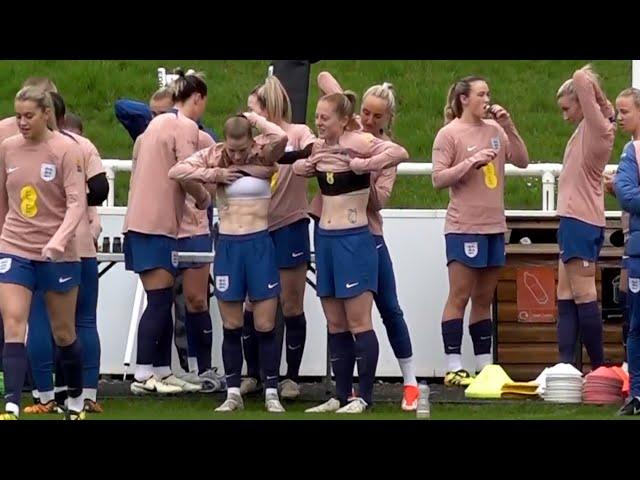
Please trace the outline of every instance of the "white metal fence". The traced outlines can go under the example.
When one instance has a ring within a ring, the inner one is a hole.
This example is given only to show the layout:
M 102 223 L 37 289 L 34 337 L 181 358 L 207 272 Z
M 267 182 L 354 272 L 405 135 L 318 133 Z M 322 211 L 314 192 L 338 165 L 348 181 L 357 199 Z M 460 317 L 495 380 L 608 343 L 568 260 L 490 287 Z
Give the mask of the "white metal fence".
M 546 212 L 551 212 L 555 211 L 555 192 L 556 180 L 560 173 L 562 168 L 562 164 L 554 163 L 533 163 L 524 169 L 518 168 L 512 165 L 507 165 L 505 170 L 506 176 L 529 177 L 536 177 L 541 178 L 542 188 L 541 211 Z M 115 206 L 115 176 L 118 171 L 131 171 L 132 165 L 132 160 L 103 159 L 103 164 L 107 172 L 107 176 L 110 187 L 108 198 L 104 206 Z M 398 170 L 398 175 L 431 175 L 433 166 L 432 163 L 414 162 L 406 162 L 399 165 Z M 607 165 L 606 172 L 615 173 L 617 165 Z

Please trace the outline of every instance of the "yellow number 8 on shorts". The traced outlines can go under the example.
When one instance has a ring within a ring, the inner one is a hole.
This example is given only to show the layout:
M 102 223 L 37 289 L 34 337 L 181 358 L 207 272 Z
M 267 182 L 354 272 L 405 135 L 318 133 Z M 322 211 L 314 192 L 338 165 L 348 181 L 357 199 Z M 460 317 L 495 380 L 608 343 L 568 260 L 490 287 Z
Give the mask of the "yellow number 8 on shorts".
M 20 206 L 22 215 L 27 218 L 33 218 L 37 213 L 37 199 L 38 197 L 37 192 L 34 187 L 30 185 L 25 185 L 21 190 L 20 194 L 21 202 L 21 206 Z

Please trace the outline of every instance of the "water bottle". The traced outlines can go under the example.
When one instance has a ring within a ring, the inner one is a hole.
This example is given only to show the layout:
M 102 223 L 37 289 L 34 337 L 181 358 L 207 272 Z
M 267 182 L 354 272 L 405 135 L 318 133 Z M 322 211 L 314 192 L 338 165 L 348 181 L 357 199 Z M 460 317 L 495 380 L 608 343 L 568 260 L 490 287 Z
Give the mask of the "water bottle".
M 112 252 L 115 253 L 122 253 L 122 245 L 121 238 L 119 237 L 114 237 L 113 240 L 113 247 Z
M 425 382 L 421 382 L 419 385 L 419 396 L 417 409 L 416 414 L 418 419 L 430 419 L 430 403 L 429 398 L 430 390 L 428 384 Z
M 102 248 L 102 252 L 105 253 L 111 253 L 110 237 L 106 237 L 106 235 L 103 239 Z

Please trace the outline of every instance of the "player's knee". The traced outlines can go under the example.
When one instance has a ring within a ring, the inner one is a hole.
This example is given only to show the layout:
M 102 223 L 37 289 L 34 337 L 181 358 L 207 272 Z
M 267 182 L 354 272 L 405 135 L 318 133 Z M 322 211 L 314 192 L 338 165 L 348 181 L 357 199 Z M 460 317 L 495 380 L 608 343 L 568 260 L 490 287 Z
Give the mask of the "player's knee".
M 580 283 L 578 284 L 572 285 L 572 293 L 575 303 L 579 304 L 591 302 L 597 300 L 597 291 L 594 285 L 584 284 Z
M 286 317 L 290 317 L 294 316 L 299 315 L 303 312 L 303 296 L 300 292 L 293 290 L 295 291 L 283 291 L 281 294 L 280 299 L 283 315 Z
M 185 293 L 185 299 L 186 307 L 189 312 L 196 313 L 203 312 L 207 311 L 208 307 L 206 295 L 193 293 Z
M 470 297 L 469 293 L 454 290 L 450 292 L 448 298 L 448 302 L 449 306 L 457 310 L 464 311 L 469 301 Z
M 24 341 L 25 335 L 26 325 L 22 322 L 14 318 L 7 317 L 3 319 L 4 327 L 4 334 L 5 342 L 20 342 Z
M 57 346 L 67 346 L 73 343 L 76 338 L 75 328 L 66 325 L 62 325 L 57 327 L 52 328 L 52 332 L 55 342 Z
M 471 297 L 471 303 L 474 308 L 483 309 L 490 309 L 493 299 L 493 292 L 480 292 L 478 293 L 474 293 Z

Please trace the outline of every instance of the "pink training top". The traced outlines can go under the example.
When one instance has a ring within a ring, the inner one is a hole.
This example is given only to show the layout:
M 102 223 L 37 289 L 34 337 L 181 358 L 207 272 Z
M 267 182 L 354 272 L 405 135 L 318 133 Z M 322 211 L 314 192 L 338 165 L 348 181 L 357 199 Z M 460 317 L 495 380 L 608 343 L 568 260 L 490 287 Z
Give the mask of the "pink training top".
M 383 222 L 380 211 L 387 203 L 390 198 L 397 174 L 397 167 L 393 167 L 372 173 L 371 178 L 371 185 L 369 201 L 367 208 L 367 214 L 370 232 L 374 235 L 383 235 Z M 339 83 L 330 73 L 325 71 L 320 73 L 317 78 L 319 89 L 326 95 L 345 92 Z M 318 193 L 312 201 L 311 213 L 318 217 L 321 215 L 322 201 L 322 196 Z M 357 114 L 354 118 L 354 122 L 358 130 L 363 130 L 360 118 Z
M 210 233 L 207 211 L 196 208 L 196 200 L 190 195 L 186 193 L 186 198 L 182 220 L 179 229 L 178 238 L 184 238 L 201 235 L 206 235 Z M 197 150 L 199 151 L 214 145 L 215 143 L 210 135 L 200 130 L 199 134 Z
M 317 171 L 338 173 L 351 170 L 358 174 L 372 172 L 373 174 L 370 178 L 371 191 L 376 189 L 374 183 L 385 170 L 395 170 L 397 165 L 409 157 L 407 151 L 402 147 L 392 142 L 379 139 L 369 133 L 358 131 L 345 131 L 339 140 L 338 145 L 326 146 L 324 140 L 319 139 L 314 144 L 312 155 L 307 159 L 297 160 L 293 165 L 293 171 L 298 175 L 303 175 L 305 170 L 305 164 L 314 164 Z M 381 234 L 381 217 L 378 225 L 374 222 L 372 227 L 371 218 L 372 210 L 378 206 L 371 203 L 374 198 L 374 203 L 385 195 L 378 197 L 378 193 L 370 194 L 369 203 L 367 208 L 370 230 L 375 234 Z M 313 199 L 308 210 L 315 217 L 320 218 L 322 210 L 322 197 L 319 192 Z M 390 196 L 390 188 L 387 184 L 388 191 Z
M 558 203 L 557 212 L 558 216 L 574 218 L 596 226 L 605 227 L 604 195 L 602 185 L 603 171 L 610 158 L 615 138 L 615 123 L 608 120 L 615 115 L 612 107 L 607 101 L 598 85 L 591 81 L 585 72 L 578 70 L 573 74 L 573 83 L 584 117 L 569 140 L 564 153 L 563 165 L 558 184 Z
M 135 173 L 131 178 L 129 201 L 122 232 L 133 231 L 145 234 L 162 235 L 177 238 L 185 204 L 185 193 L 179 183 L 173 181 L 167 176 L 171 167 L 197 152 L 199 129 L 195 122 L 178 111 L 173 111 L 156 116 L 146 129 L 135 150 Z
M 239 165 L 231 164 L 224 150 L 225 144 L 221 142 L 199 151 L 190 157 L 179 162 L 169 170 L 169 178 L 179 181 L 196 181 L 202 183 L 215 183 L 219 181 L 221 170 L 225 168 L 231 168 L 244 171 L 248 174 L 260 178 L 270 178 L 277 170 L 275 163 L 283 156 L 287 142 L 287 135 L 282 128 L 258 115 L 252 113 L 246 115 L 251 124 L 257 127 L 263 133 L 255 137 L 245 164 Z
M 383 236 L 383 222 L 380 210 L 384 208 L 390 198 L 397 174 L 397 167 L 396 166 L 373 172 L 372 171 L 370 179 L 371 184 L 369 200 L 367 206 L 367 214 L 370 232 L 374 235 Z M 321 218 L 322 208 L 322 196 L 319 191 L 311 201 L 309 208 L 309 213 L 317 218 Z
M 55 131 L 48 140 L 38 143 L 24 139 L 22 135 L 13 136 L 0 143 L 0 224 L 2 228 L 0 235 L 0 252 L 42 262 L 46 260 L 43 250 L 48 249 L 49 256 L 62 261 L 78 261 L 79 257 L 74 239 L 76 229 L 86 211 L 86 187 L 83 168 L 83 153 L 78 144 L 68 137 Z
M 383 222 L 380 210 L 384 208 L 391 196 L 392 191 L 397 175 L 397 167 L 385 169 L 379 172 L 373 173 L 371 177 L 372 187 L 370 193 L 369 201 L 367 207 L 367 214 L 369 222 L 369 229 L 373 235 L 383 236 Z
M 528 155 L 526 147 L 512 122 L 504 129 L 495 120 L 483 120 L 477 124 L 466 123 L 457 118 L 439 130 L 434 142 L 432 157 L 433 164 L 432 183 L 438 189 L 449 187 L 450 200 L 447 210 L 444 233 L 464 233 L 487 234 L 501 233 L 507 231 L 504 210 L 504 174 L 506 161 L 524 169 L 528 164 Z M 475 169 L 473 156 L 484 149 L 493 149 L 498 151 L 497 156 L 487 165 L 479 169 Z
M 100 220 L 96 207 L 87 207 L 87 210 L 83 216 L 76 230 L 76 243 L 78 254 L 81 258 L 96 258 L 96 250 L 94 241 L 100 233 Z M 71 132 L 66 131 L 63 133 L 72 137 L 78 144 L 83 153 L 83 161 L 82 168 L 85 174 L 85 183 L 89 179 L 101 173 L 105 172 L 100 156 L 95 146 L 89 139 Z
M 294 174 L 291 165 L 278 165 L 278 170 L 272 182 L 272 196 L 269 209 L 269 230 L 273 231 L 296 222 L 307 217 L 308 204 L 307 195 L 308 179 Z M 309 127 L 301 124 L 283 124 L 283 130 L 287 133 L 288 141 L 285 151 L 302 150 L 317 139 Z
M 293 165 L 294 174 L 304 175 L 305 165 L 313 165 L 317 171 L 338 173 L 351 170 L 357 174 L 362 174 L 396 166 L 408 157 L 407 151 L 402 147 L 390 141 L 381 140 L 368 133 L 357 131 L 345 131 L 335 145 L 327 145 L 324 139 L 319 139 L 314 142 L 312 153 L 309 158 L 297 160 Z

